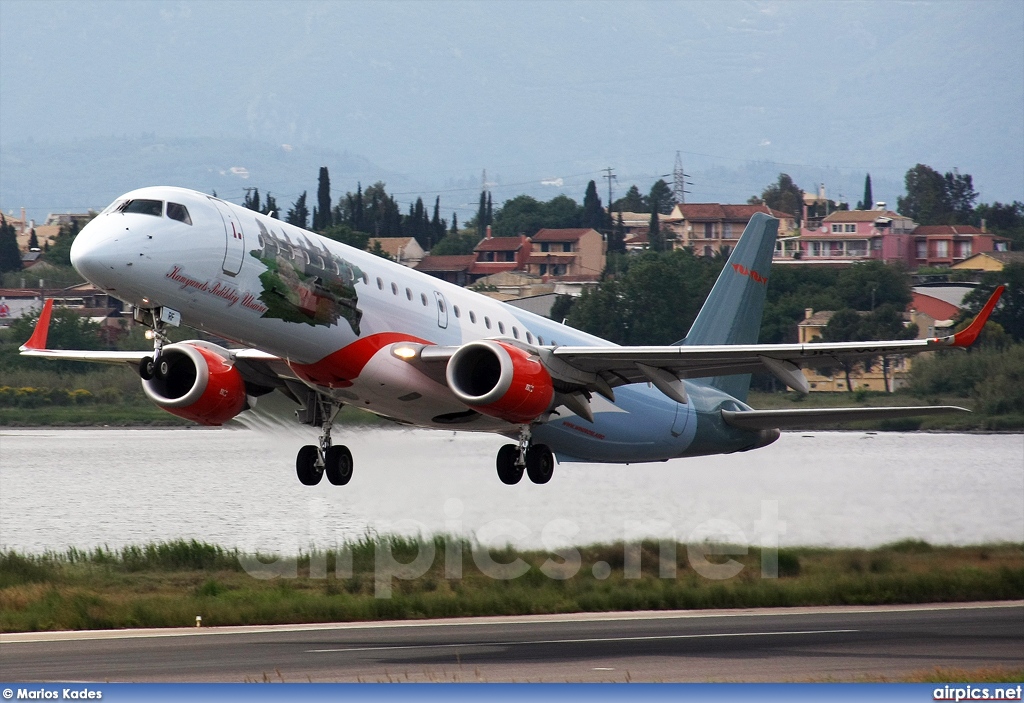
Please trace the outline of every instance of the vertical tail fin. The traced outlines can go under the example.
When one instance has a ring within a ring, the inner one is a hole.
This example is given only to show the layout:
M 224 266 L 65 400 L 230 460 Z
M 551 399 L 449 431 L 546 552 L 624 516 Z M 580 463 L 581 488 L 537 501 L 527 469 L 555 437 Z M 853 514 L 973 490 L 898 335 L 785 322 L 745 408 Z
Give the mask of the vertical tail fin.
M 753 215 L 682 344 L 695 345 L 752 344 L 758 340 L 769 274 L 779 221 L 763 212 Z M 711 384 L 741 400 L 745 400 L 749 390 L 750 374 L 715 377 Z

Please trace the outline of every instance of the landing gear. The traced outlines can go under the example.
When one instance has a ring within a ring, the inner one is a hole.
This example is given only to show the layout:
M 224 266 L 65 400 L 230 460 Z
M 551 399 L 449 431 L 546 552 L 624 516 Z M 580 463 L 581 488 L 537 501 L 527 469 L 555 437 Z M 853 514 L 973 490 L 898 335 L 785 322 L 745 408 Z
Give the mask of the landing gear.
M 139 375 L 145 381 L 149 381 L 155 378 L 159 380 L 166 380 L 169 372 L 169 363 L 161 358 L 162 347 L 169 342 L 166 332 L 167 324 L 161 317 L 157 309 L 138 309 L 136 313 L 136 320 L 151 325 L 151 329 L 146 332 L 147 338 L 152 339 L 154 343 L 154 351 L 152 356 L 145 356 L 140 360 Z
M 321 431 L 318 445 L 306 445 L 299 450 L 296 461 L 297 476 L 303 485 L 317 485 L 325 474 L 332 485 L 346 485 L 351 479 L 353 471 L 353 459 L 350 450 L 344 445 L 332 446 L 331 433 L 334 418 L 342 405 L 320 394 L 310 392 L 306 407 L 298 413 L 300 421 L 305 424 L 320 425 Z
M 504 445 L 499 449 L 496 460 L 496 466 L 499 479 L 506 485 L 518 484 L 525 472 L 534 484 L 544 484 L 551 480 L 554 468 L 554 458 L 549 446 L 542 444 L 532 444 L 530 426 L 522 426 L 518 444 Z

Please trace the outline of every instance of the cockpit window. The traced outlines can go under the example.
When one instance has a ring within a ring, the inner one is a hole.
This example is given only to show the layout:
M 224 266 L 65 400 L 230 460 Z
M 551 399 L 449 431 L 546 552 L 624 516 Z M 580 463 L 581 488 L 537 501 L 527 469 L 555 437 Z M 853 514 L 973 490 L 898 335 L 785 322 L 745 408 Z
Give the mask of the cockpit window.
M 109 205 L 101 214 L 107 214 L 112 212 L 119 211 L 124 202 L 124 199 L 118 199 Z
M 167 204 L 166 213 L 168 218 L 182 222 L 191 226 L 192 224 L 187 208 L 183 205 L 177 203 L 169 202 Z
M 163 201 L 143 199 L 134 199 L 125 201 L 123 205 L 118 210 L 123 213 L 134 213 L 151 215 L 159 217 L 163 215 Z

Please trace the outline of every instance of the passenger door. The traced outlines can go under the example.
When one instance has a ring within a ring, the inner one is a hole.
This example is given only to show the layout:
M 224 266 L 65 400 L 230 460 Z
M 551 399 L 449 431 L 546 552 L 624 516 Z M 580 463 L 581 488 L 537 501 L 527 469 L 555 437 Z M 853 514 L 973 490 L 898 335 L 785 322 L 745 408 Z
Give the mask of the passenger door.
M 443 329 L 446 329 L 448 325 L 448 305 L 443 295 L 438 291 L 434 291 L 434 294 L 438 311 L 438 326 Z
M 225 247 L 225 253 L 222 268 L 223 272 L 231 276 L 237 275 L 240 271 L 245 253 L 245 247 L 244 234 L 240 222 L 231 210 L 222 203 L 211 198 L 212 202 L 216 205 L 224 224 L 226 242 Z

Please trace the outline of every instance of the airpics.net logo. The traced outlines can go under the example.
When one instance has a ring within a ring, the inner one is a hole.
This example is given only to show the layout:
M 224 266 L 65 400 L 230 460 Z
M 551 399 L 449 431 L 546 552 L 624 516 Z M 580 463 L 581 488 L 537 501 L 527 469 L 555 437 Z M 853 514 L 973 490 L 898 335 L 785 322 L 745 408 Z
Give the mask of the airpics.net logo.
M 701 577 L 714 581 L 735 578 L 748 566 L 732 557 L 746 556 L 754 546 L 760 553 L 760 577 L 770 579 L 779 577 L 779 541 L 787 526 L 778 515 L 778 500 L 762 500 L 760 517 L 754 524 L 754 540 L 733 521 L 718 518 L 706 520 L 682 536 L 667 520 L 624 521 L 621 532 L 622 556 L 614 558 L 625 579 L 642 579 L 644 565 L 651 569 L 653 556 L 643 543 L 658 542 L 656 561 L 658 578 L 676 580 L 680 566 L 679 547 L 685 548 L 685 564 Z M 444 503 L 444 538 L 397 539 L 382 537 L 373 540 L 373 590 L 376 598 L 391 598 L 395 581 L 410 581 L 425 576 L 438 560 L 438 541 L 443 542 L 443 578 L 453 580 L 463 579 L 464 551 L 468 546 L 473 567 L 488 578 L 509 581 L 525 575 L 532 567 L 518 556 L 508 561 L 496 561 L 490 550 L 496 545 L 527 544 L 538 537 L 527 525 L 513 519 L 501 518 L 489 521 L 473 531 L 472 541 L 459 537 L 467 533 L 462 519 L 464 508 L 462 501 L 453 497 Z M 544 550 L 551 556 L 538 566 L 541 573 L 552 580 L 568 580 L 588 566 L 594 578 L 602 581 L 612 575 L 612 565 L 604 559 L 585 565 L 579 548 L 570 546 L 581 530 L 574 521 L 560 518 L 548 521 L 538 533 Z M 253 530 L 245 544 L 239 544 L 239 564 L 248 575 L 261 580 L 299 578 L 299 558 L 270 556 L 260 547 L 261 530 Z M 339 538 L 340 548 L 333 550 L 312 550 L 308 556 L 308 579 L 351 579 L 354 575 L 352 548 Z M 368 533 L 378 535 L 427 535 L 432 532 L 418 520 L 377 521 Z M 323 523 L 324 505 L 311 500 L 305 531 L 310 540 L 322 543 L 331 533 Z M 289 527 L 277 522 L 267 525 L 264 534 L 271 539 Z M 294 524 L 292 534 L 299 534 L 301 527 Z M 410 560 L 410 546 L 416 549 Z

